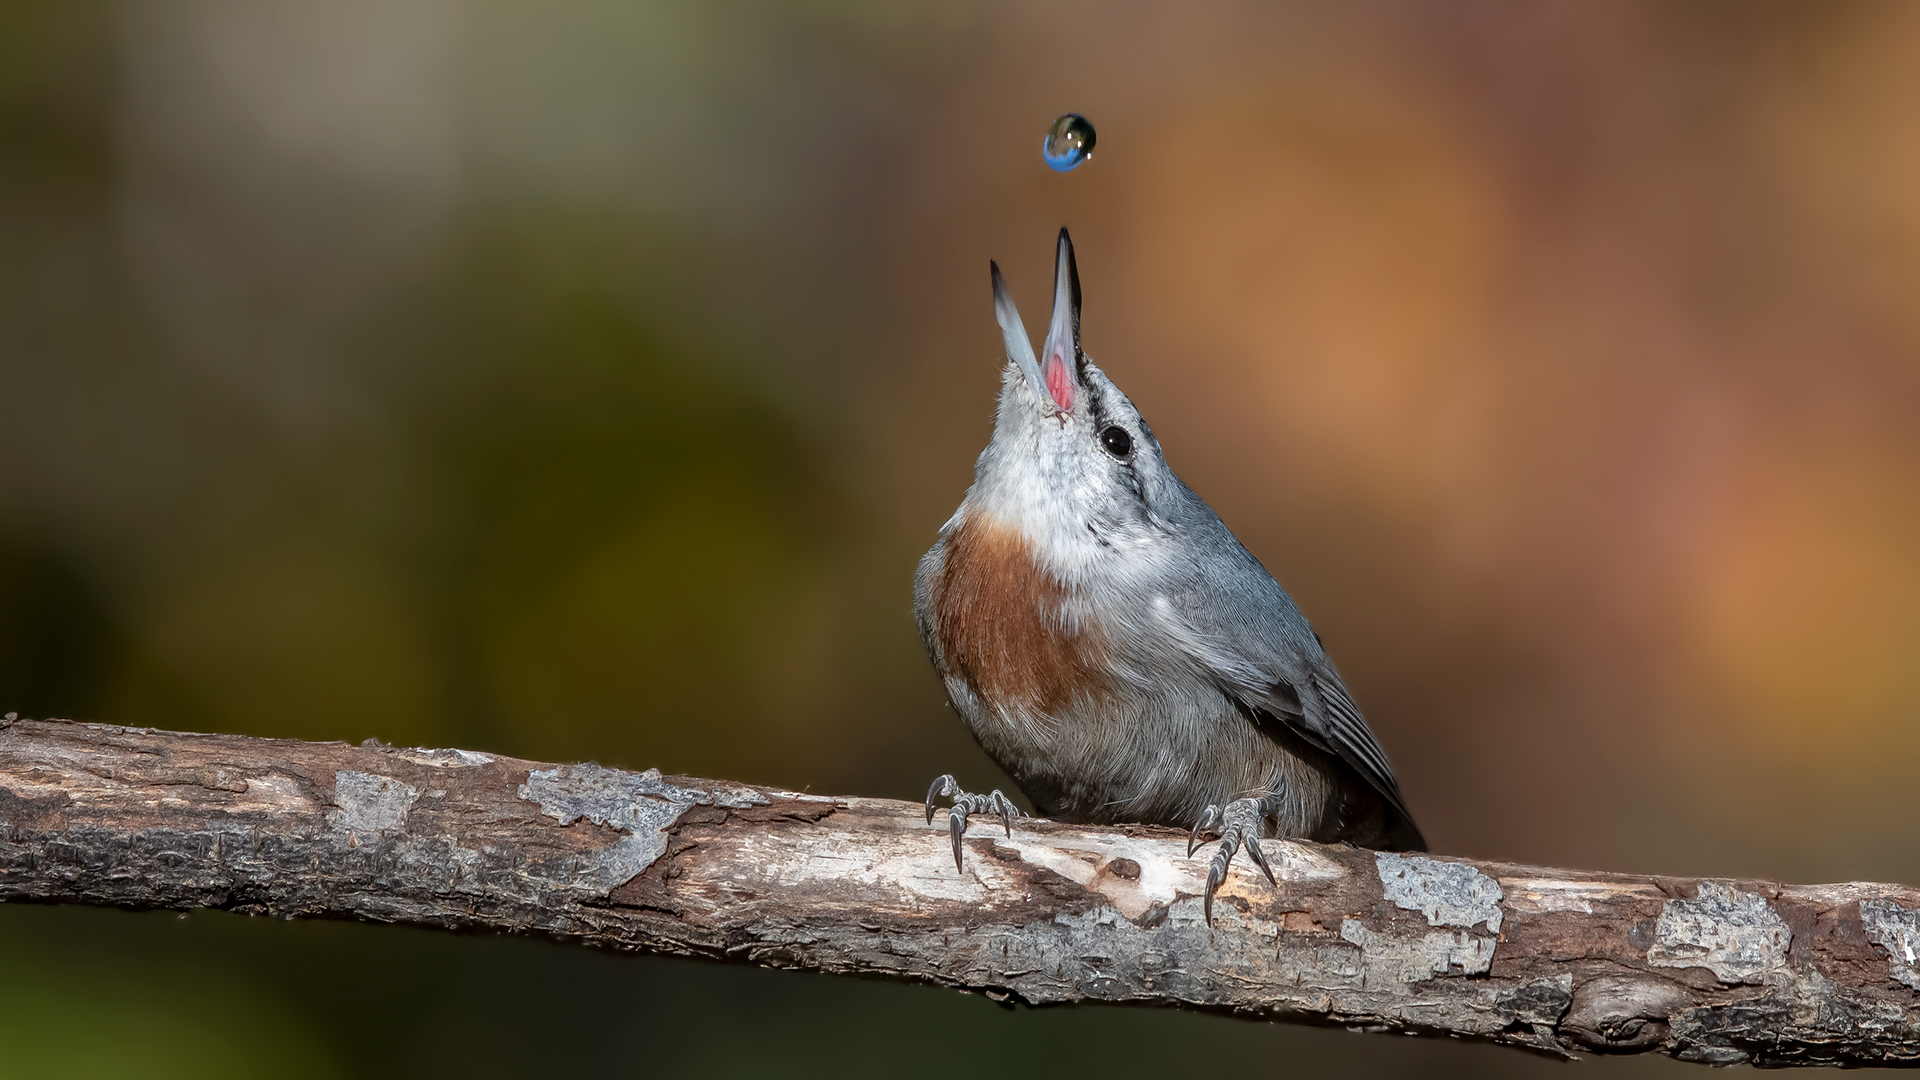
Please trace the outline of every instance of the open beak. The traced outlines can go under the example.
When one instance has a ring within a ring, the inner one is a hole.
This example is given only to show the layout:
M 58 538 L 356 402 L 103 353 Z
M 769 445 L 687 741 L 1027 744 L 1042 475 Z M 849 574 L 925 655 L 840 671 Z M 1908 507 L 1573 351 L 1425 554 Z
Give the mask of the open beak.
M 1037 358 L 997 264 L 990 262 L 996 318 L 1002 331 L 1007 355 L 1019 366 L 1042 408 L 1059 416 L 1069 416 L 1079 395 L 1079 333 L 1080 291 L 1071 239 L 1064 226 L 1058 238 L 1053 309 L 1043 356 Z

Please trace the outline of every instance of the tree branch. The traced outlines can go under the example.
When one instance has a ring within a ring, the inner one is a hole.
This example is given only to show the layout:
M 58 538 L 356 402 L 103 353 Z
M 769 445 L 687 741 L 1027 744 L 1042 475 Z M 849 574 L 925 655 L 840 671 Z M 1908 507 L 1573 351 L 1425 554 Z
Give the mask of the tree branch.
M 208 907 L 288 917 L 332 917 L 543 934 L 596 945 L 927 981 L 1030 1003 L 1119 1001 L 1191 1006 L 1256 1016 L 1482 1038 L 1544 1051 L 1658 1052 L 1714 1064 L 1910 1064 L 1920 1059 L 1920 891 L 1881 884 L 1803 886 L 1574 872 L 1268 840 L 1278 888 L 1241 859 L 1219 895 L 1212 929 L 1200 919 L 1205 857 L 1187 858 L 1184 836 L 1161 828 L 1093 828 L 1022 819 L 1007 839 L 996 822 L 977 821 L 966 842 L 966 872 L 955 872 L 945 827 L 908 802 L 804 795 L 731 783 L 528 762 L 476 753 L 185 734 L 63 722 L 17 721 L 0 732 L 0 899 L 136 907 Z

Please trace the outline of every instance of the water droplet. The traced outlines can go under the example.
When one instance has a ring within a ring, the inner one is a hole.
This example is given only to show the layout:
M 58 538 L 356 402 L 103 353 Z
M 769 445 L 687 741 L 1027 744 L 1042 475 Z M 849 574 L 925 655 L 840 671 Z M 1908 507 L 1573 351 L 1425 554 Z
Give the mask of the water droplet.
M 1049 167 L 1060 172 L 1071 171 L 1089 158 L 1094 148 L 1096 136 L 1093 126 L 1081 114 L 1069 113 L 1059 117 L 1050 128 L 1043 143 L 1043 157 Z

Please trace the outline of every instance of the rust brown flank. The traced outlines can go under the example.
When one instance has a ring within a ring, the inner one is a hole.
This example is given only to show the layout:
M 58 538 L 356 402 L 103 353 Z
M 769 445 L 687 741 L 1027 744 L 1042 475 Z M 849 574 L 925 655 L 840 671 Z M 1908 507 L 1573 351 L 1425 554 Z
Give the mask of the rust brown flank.
M 1076 694 L 1098 690 L 1104 680 L 1095 673 L 1104 669 L 1101 644 L 1092 633 L 1069 635 L 1060 628 L 1056 614 L 1068 593 L 1064 586 L 1035 562 L 1030 544 L 1018 531 L 973 513 L 949 536 L 944 566 L 931 601 L 938 616 L 940 643 L 949 671 L 960 676 L 986 701 L 995 705 L 1028 704 L 1057 717 Z

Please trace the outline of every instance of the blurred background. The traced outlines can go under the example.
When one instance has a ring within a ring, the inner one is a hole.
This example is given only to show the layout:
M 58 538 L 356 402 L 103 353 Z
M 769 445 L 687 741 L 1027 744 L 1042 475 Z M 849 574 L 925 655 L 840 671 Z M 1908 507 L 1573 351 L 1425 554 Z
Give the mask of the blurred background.
M 0 710 L 194 730 L 458 747 L 908 799 L 944 770 L 977 789 L 1004 783 L 947 708 L 912 627 L 911 569 L 965 489 L 988 431 L 1000 357 L 985 264 L 999 258 L 1031 323 L 1045 320 L 1055 229 L 1073 228 L 1085 290 L 1084 344 L 1152 422 L 1174 465 L 1301 602 L 1353 686 L 1437 851 L 1622 871 L 1919 882 L 1920 619 L 1920 8 L 1893 3 L 890 4 L 185 0 L 164 5 L 0 4 Z M 37 1075 L 342 1075 L 702 1067 L 723 1072 L 1054 1073 L 1105 1060 L 1172 1072 L 1233 1066 L 1526 1075 L 1551 1066 L 1513 1051 L 1124 1009 L 1006 1010 L 949 992 L 368 926 L 13 907 L 0 909 L 0 1070 Z M 1098 126 L 1093 161 L 1065 176 L 1042 166 L 1041 135 L 1068 109 Z M 1687 1072 L 1663 1062 L 1600 1061 L 1583 1073 Z

